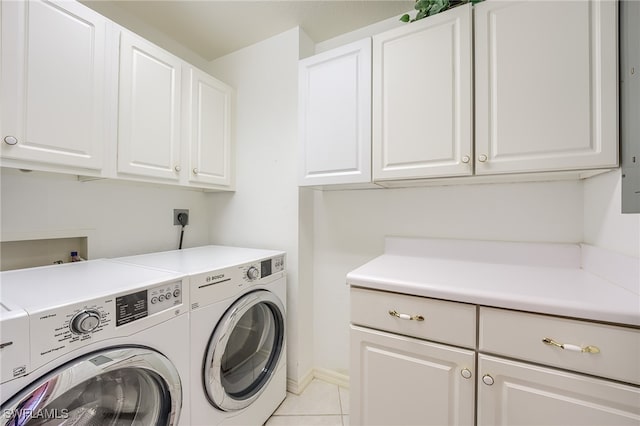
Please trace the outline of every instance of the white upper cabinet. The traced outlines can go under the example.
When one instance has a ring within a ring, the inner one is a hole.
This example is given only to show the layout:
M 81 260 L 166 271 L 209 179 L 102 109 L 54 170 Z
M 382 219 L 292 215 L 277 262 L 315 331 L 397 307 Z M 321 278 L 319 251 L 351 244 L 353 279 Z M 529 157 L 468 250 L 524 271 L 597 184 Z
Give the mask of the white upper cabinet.
M 188 110 L 185 116 L 186 139 L 188 143 L 183 144 L 190 152 L 184 154 L 183 158 L 189 158 L 188 182 L 202 183 L 228 187 L 233 185 L 232 166 L 233 162 L 232 139 L 232 127 L 231 109 L 233 92 L 232 88 L 207 74 L 191 67 L 183 73 L 188 81 L 184 86 L 189 97 L 185 104 Z
M 98 175 L 103 167 L 104 152 L 108 136 L 108 113 L 114 90 L 107 86 L 107 63 L 114 59 L 107 57 L 107 34 L 110 23 L 107 19 L 78 3 L 65 1 L 3 1 L 0 6 L 2 15 L 1 90 L 2 101 L 1 112 L 2 140 L 0 151 L 2 165 L 46 170 L 67 171 Z
M 122 29 L 120 39 L 120 84 L 118 146 L 118 175 L 150 181 L 171 182 L 186 186 L 226 190 L 233 189 L 232 100 L 233 90 L 227 85 L 188 64 L 177 57 L 128 31 Z
M 383 180 L 451 176 L 471 175 L 473 171 L 472 154 L 472 54 L 471 5 L 468 4 L 373 37 L 373 177 L 375 181 Z
M 475 5 L 475 53 L 476 173 L 481 174 L 614 167 L 618 165 L 617 119 L 617 1 L 541 1 L 509 2 L 488 0 Z
M 299 68 L 299 183 L 302 186 L 344 183 L 351 184 L 371 181 L 371 39 L 367 39 L 300 61 Z
M 178 181 L 180 176 L 181 166 L 180 152 L 181 122 L 181 77 L 182 61 L 174 56 L 143 39 L 127 31 L 122 31 L 120 37 L 120 56 L 118 148 L 117 168 L 119 173 L 132 174 Z

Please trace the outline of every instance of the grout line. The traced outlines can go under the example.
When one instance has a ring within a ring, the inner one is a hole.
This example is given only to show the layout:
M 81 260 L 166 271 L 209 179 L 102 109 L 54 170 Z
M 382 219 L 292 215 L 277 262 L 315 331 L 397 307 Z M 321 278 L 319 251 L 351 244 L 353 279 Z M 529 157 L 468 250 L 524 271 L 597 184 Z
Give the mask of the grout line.
M 336 388 L 338 399 L 340 410 L 340 414 L 343 415 L 344 415 L 341 398 L 339 386 L 336 386 Z

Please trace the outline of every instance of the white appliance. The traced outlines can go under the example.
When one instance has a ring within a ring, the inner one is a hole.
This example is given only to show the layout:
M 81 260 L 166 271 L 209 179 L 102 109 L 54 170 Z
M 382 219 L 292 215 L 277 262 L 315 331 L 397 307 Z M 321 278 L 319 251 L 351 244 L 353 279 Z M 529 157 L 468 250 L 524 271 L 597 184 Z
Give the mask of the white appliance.
M 115 260 L 144 266 L 161 267 L 187 274 L 190 278 L 191 300 L 190 329 L 191 351 L 191 419 L 193 425 L 262 425 L 286 397 L 286 277 L 284 252 L 221 246 L 206 246 L 194 248 L 121 258 Z
M 188 326 L 189 283 L 184 274 L 102 260 L 89 261 L 4 272 L 0 273 L 0 298 L 2 309 L 0 320 L 0 381 L 1 425 L 55 424 L 146 425 L 190 425 L 189 411 L 181 409 L 189 404 L 189 357 L 184 348 L 189 347 Z

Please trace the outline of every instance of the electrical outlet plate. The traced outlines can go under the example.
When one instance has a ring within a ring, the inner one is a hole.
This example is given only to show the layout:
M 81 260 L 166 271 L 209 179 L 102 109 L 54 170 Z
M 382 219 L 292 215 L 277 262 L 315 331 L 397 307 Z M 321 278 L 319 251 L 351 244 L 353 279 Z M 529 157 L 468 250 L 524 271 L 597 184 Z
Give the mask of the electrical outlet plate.
M 188 216 L 189 214 L 189 210 L 187 209 L 174 209 L 173 212 L 173 219 L 174 223 L 172 224 L 176 225 L 181 226 L 181 224 L 178 220 L 178 214 L 182 213 L 186 213 L 187 215 Z M 187 225 L 189 222 L 188 217 L 187 218 Z

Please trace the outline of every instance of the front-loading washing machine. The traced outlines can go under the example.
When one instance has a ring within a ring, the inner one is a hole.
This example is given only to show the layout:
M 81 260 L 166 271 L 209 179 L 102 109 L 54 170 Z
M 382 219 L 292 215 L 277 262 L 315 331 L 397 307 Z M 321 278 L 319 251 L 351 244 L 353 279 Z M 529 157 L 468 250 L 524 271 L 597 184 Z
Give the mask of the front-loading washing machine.
M 189 404 L 189 355 L 184 349 L 189 346 L 188 320 L 189 286 L 184 274 L 102 260 L 89 261 L 11 271 L 0 273 L 0 373 L 0 425 L 45 425 L 62 424 L 85 425 L 190 425 L 189 411 L 181 409 Z
M 263 425 L 286 397 L 286 275 L 285 252 L 222 246 L 205 246 L 201 247 L 120 258 L 115 260 L 144 266 L 161 267 L 187 274 L 190 279 L 191 306 L 190 321 L 191 361 L 191 420 L 193 425 Z

